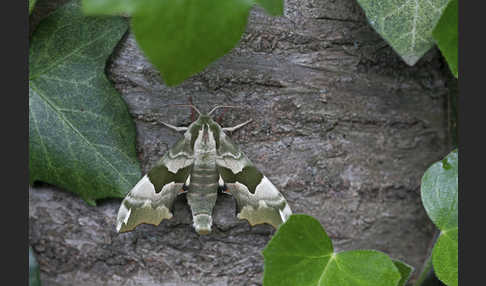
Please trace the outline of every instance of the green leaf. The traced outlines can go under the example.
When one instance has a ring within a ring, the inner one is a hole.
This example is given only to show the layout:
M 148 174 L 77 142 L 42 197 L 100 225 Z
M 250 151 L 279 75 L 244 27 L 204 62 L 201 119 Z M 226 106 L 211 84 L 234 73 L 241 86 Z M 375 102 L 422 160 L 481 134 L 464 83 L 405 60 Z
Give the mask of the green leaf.
M 392 260 L 386 254 L 372 250 L 357 250 L 334 253 L 331 241 L 318 221 L 311 216 L 293 214 L 288 221 L 280 226 L 276 233 L 263 251 L 264 261 L 264 271 L 263 286 L 270 286 L 277 285 L 281 286 L 290 285 L 308 286 L 319 285 L 382 286 L 398 285 L 402 276 Z
M 451 71 L 456 78 L 458 77 L 458 0 L 451 0 L 447 7 L 444 11 L 433 32 L 433 36 L 436 41 L 441 52 L 445 58 L 448 64 Z
M 397 260 L 392 261 L 400 273 L 401 275 L 401 279 L 398 284 L 398 286 L 404 286 L 409 279 L 414 269 L 413 267 L 407 264 Z
M 270 15 L 283 15 L 283 0 L 183 0 L 173 1 L 147 0 L 141 5 L 139 0 L 83 0 L 83 11 L 90 14 L 107 14 L 126 13 L 132 15 L 131 27 L 138 44 L 152 64 L 160 71 L 163 79 L 168 86 L 179 84 L 189 77 L 203 70 L 211 63 L 227 53 L 236 46 L 246 28 L 247 19 L 251 8 L 256 2 L 265 8 Z
M 421 189 L 421 196 L 424 207 L 428 215 L 434 223 L 440 230 L 445 231 L 449 229 L 458 227 L 458 152 L 457 149 L 453 151 L 442 160 L 429 167 L 422 178 Z
M 432 261 L 436 275 L 442 282 L 449 286 L 458 286 L 458 229 L 456 228 L 450 230 L 446 232 L 442 232 L 435 245 L 433 250 L 432 257 Z
M 39 286 L 41 285 L 40 278 L 39 267 L 33 252 L 32 248 L 29 246 L 29 286 Z
M 135 145 L 135 127 L 126 105 L 106 77 L 104 71 L 107 60 L 113 49 L 127 29 L 126 21 L 118 17 L 86 17 L 81 13 L 79 1 L 73 1 L 58 9 L 39 24 L 32 38 L 29 54 L 29 176 L 30 182 L 43 181 L 63 188 L 79 195 L 90 204 L 95 204 L 96 199 L 111 197 L 123 197 L 142 175 L 136 156 Z
M 437 241 L 432 254 L 432 261 L 437 277 L 445 283 L 450 286 L 458 284 L 458 203 L 458 153 L 457 149 L 453 151 L 442 160 L 433 164 L 425 173 L 422 179 L 421 191 L 422 195 L 422 201 L 427 213 L 431 219 L 441 231 L 441 235 Z
M 366 15 L 371 25 L 390 45 L 402 58 L 408 65 L 414 65 L 435 43 L 431 33 L 434 28 L 449 0 L 382 0 L 378 1 L 374 0 L 358 0 Z
M 136 8 L 140 4 L 146 5 L 146 3 L 140 3 L 143 2 L 139 0 L 133 1 L 135 0 L 82 0 L 82 11 L 87 14 L 92 15 L 109 15 L 126 14 L 130 15 L 135 12 Z
M 236 46 L 246 28 L 246 21 L 253 1 L 247 0 L 187 0 L 169 1 L 151 0 L 145 5 L 140 7 L 133 16 L 131 24 L 136 39 L 139 45 L 149 59 L 161 72 L 162 77 L 167 85 L 175 85 L 181 83 L 187 78 L 201 71 L 209 64 L 227 53 Z
M 31 13 L 35 5 L 36 0 L 29 0 L 29 14 Z

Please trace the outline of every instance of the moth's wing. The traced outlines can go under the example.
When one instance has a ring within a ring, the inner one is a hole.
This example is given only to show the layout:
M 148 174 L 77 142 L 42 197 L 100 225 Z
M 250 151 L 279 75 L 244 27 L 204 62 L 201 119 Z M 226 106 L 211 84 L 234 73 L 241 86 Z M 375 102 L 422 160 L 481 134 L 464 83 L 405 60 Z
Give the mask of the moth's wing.
M 273 225 L 276 229 L 282 223 L 286 221 L 292 212 L 285 198 L 270 181 L 258 170 L 241 150 L 231 142 L 229 138 L 221 131 L 219 138 L 218 155 L 216 161 L 220 175 L 229 192 L 234 196 L 237 202 L 239 212 L 237 216 L 240 219 L 247 219 L 251 225 L 266 223 Z
M 177 195 L 190 175 L 193 162 L 193 153 L 189 141 L 182 139 L 167 151 L 157 165 L 136 184 L 123 200 L 118 212 L 116 228 L 118 232 L 124 232 L 133 230 L 138 225 L 142 223 L 157 225 L 164 219 L 169 219 L 173 216 L 170 210 Z

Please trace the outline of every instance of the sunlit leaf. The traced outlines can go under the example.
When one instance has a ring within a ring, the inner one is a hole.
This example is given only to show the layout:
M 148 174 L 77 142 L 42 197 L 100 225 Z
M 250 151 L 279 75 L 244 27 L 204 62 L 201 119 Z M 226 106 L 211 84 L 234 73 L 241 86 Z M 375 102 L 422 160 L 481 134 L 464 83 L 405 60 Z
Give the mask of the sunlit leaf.
M 355 250 L 336 253 L 333 249 L 332 242 L 318 221 L 311 216 L 293 214 L 286 223 L 282 224 L 264 250 L 264 273 L 263 286 L 278 286 L 297 285 L 302 286 L 329 285 L 384 286 L 397 285 L 401 279 L 401 273 L 390 258 L 382 252 L 371 250 Z

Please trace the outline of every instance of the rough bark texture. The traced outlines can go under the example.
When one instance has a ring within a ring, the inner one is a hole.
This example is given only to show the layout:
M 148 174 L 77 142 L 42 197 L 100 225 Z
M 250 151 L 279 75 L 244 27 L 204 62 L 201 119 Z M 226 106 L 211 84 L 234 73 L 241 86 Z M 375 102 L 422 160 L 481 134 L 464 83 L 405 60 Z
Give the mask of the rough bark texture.
M 107 69 L 109 76 L 126 101 L 137 125 L 137 146 L 143 171 L 147 171 L 181 135 L 164 127 L 161 121 L 177 125 L 190 124 L 190 109 L 169 107 L 169 104 L 187 103 L 189 96 L 203 111 L 217 104 L 245 105 L 248 110 L 228 109 L 222 118 L 222 126 L 231 126 L 253 117 L 251 124 L 230 136 L 284 194 L 295 213 L 305 213 L 318 218 L 333 240 L 336 251 L 365 248 L 380 250 L 415 267 L 419 272 L 435 229 L 422 208 L 419 192 L 420 179 L 427 167 L 450 151 L 447 98 L 456 91 L 455 84 L 437 49 L 433 49 L 414 67 L 407 66 L 368 25 L 361 9 L 354 0 L 286 0 L 285 17 L 270 18 L 259 7 L 252 10 L 247 29 L 236 49 L 178 87 L 169 88 L 162 84 L 158 73 L 144 57 L 130 33 L 122 40 Z M 199 236 L 193 231 L 190 211 L 183 196 L 175 202 L 174 218 L 155 227 L 143 224 L 130 233 L 116 234 L 115 221 L 120 200 L 105 200 L 95 207 L 89 206 L 78 197 L 49 185 L 29 189 L 29 240 L 39 261 L 43 285 L 261 285 L 263 270 L 262 250 L 275 231 L 269 225 L 252 227 L 235 217 L 235 203 L 231 197 L 219 197 L 214 212 L 214 230 L 209 236 Z

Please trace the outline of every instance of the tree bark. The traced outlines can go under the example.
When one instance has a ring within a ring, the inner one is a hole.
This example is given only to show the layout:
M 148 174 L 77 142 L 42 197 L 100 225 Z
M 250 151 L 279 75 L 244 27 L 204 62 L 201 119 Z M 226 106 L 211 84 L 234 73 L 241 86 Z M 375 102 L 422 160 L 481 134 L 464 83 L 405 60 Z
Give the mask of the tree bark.
M 222 117 L 222 126 L 232 126 L 251 118 L 253 122 L 229 136 L 286 197 L 294 213 L 304 213 L 317 217 L 333 241 L 336 251 L 359 249 L 376 249 L 416 267 L 415 277 L 425 259 L 435 228 L 422 207 L 420 196 L 420 179 L 427 167 L 450 152 L 448 98 L 457 92 L 457 82 L 451 75 L 438 50 L 434 48 L 413 67 L 407 66 L 367 23 L 365 16 L 355 0 L 287 0 L 283 17 L 270 17 L 258 6 L 252 10 L 246 32 L 234 50 L 179 86 L 169 88 L 162 83 L 159 73 L 146 60 L 130 32 L 120 43 L 107 68 L 108 75 L 127 103 L 137 126 L 137 148 L 143 171 L 147 172 L 181 135 L 163 126 L 161 120 L 179 126 L 190 124 L 190 109 L 168 106 L 187 103 L 190 96 L 199 108 L 206 111 L 217 104 L 240 105 L 249 108 L 227 110 Z M 159 226 L 141 225 L 132 232 L 117 234 L 115 228 L 116 215 L 121 199 L 104 200 L 93 208 L 78 197 L 52 186 L 29 188 L 29 239 L 39 262 L 43 285 L 261 285 L 263 273 L 262 250 L 276 231 L 269 225 L 251 226 L 235 217 L 235 203 L 230 196 L 220 196 L 215 207 L 213 232 L 205 237 L 197 235 L 192 226 L 192 218 L 184 196 L 175 202 L 173 219 L 163 221 Z

